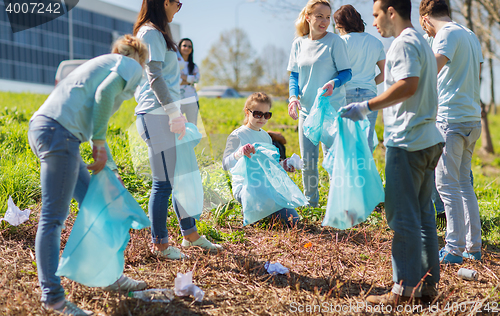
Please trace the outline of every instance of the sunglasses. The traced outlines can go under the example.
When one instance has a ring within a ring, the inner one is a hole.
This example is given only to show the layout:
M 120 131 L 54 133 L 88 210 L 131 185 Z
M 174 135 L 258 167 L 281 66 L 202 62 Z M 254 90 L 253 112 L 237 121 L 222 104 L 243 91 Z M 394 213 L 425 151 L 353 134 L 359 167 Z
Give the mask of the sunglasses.
M 191 48 L 193 47 L 191 45 L 187 45 L 183 44 L 184 45 L 180 45 L 182 46 L 180 47 Z
M 267 120 L 269 120 L 272 116 L 272 112 L 264 112 L 266 113 L 259 111 L 253 111 L 249 109 L 248 109 L 252 114 L 253 117 L 259 119 L 263 117 Z
M 177 11 L 179 11 L 181 8 L 182 7 L 182 3 L 179 1 L 174 1 L 172 2 L 176 2 L 178 7 Z

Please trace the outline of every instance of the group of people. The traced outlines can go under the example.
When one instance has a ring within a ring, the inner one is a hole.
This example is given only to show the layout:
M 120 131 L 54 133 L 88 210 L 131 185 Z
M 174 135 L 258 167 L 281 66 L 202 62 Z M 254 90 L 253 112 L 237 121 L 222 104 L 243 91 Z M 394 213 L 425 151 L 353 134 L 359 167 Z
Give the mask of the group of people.
M 297 38 L 293 41 L 288 68 L 290 72 L 288 114 L 298 120 L 304 194 L 310 206 L 318 206 L 318 162 L 319 148 L 304 136 L 303 128 L 319 89 L 330 101 L 330 105 L 345 118 L 355 121 L 368 118 L 371 127 L 368 141 L 372 140 L 378 110 L 384 110 L 386 158 L 386 194 L 385 207 L 388 224 L 394 232 L 392 252 L 394 286 L 388 294 L 367 296 L 367 301 L 373 304 L 394 304 L 416 297 L 428 298 L 437 295 L 440 263 L 461 263 L 464 257 L 481 260 L 481 235 L 478 205 L 470 179 L 471 156 L 480 133 L 479 75 L 482 56 L 479 42 L 473 33 L 450 19 L 445 0 L 423 0 L 420 5 L 420 22 L 427 35 L 433 38 L 432 46 L 411 26 L 411 0 L 373 0 L 374 25 L 382 37 L 395 37 L 386 55 L 382 44 L 377 38 L 364 32 L 364 21 L 352 5 L 343 5 L 333 15 L 340 36 L 327 30 L 331 23 L 332 6 L 328 0 L 309 0 L 296 21 Z M 65 299 L 64 290 L 56 273 L 59 258 L 61 230 L 68 215 L 71 198 L 82 202 L 90 181 L 89 169 L 98 174 L 107 164 L 118 173 L 106 142 L 107 122 L 122 102 L 134 94 L 138 104 L 135 110 L 137 130 L 147 145 L 153 180 L 148 210 L 151 222 L 152 252 L 158 256 L 176 260 L 186 257 L 180 249 L 170 244 L 166 224 L 170 196 L 183 236 L 182 246 L 186 248 L 197 246 L 215 253 L 223 248 L 197 233 L 195 218 L 188 216 L 174 194 L 177 152 L 176 141 L 185 137 L 187 122 L 197 124 L 199 104 L 193 84 L 199 80 L 199 70 L 193 62 L 193 42 L 186 38 L 175 44 L 168 27 L 183 4 L 177 0 L 144 0 L 132 33 L 122 37 L 113 46 L 112 53 L 91 59 L 61 81 L 30 121 L 29 143 L 41 162 L 42 206 L 36 239 L 37 268 L 44 306 L 66 315 L 86 315 L 91 314 Z M 258 91 L 248 98 L 244 106 L 245 123 L 229 136 L 223 159 L 223 169 L 230 170 L 243 156 L 251 159 L 256 149 L 254 143 L 271 143 L 271 138 L 262 128 L 271 117 L 272 98 Z M 443 201 L 448 221 L 445 247 L 439 251 L 434 209 L 431 203 L 432 189 L 435 185 Z M 123 276 L 104 289 L 133 291 L 147 288 L 147 283 Z M 271 215 L 291 227 L 300 219 L 295 209 L 283 208 Z M 94 163 L 87 166 L 80 157 L 79 144 L 91 140 Z M 294 172 L 295 168 L 285 160 L 280 163 L 285 171 Z M 378 96 L 376 85 L 385 82 L 385 92 Z M 233 195 L 241 202 L 241 188 Z M 323 153 L 329 152 L 323 144 Z

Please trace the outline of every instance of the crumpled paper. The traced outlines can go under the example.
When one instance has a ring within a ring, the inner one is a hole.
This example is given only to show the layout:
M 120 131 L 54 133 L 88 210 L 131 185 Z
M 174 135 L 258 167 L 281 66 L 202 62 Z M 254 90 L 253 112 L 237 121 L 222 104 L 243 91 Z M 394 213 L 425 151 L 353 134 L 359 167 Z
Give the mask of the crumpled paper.
M 281 274 L 285 274 L 289 273 L 289 269 L 285 267 L 279 263 L 274 263 L 266 262 L 265 267 L 268 273 L 272 275 Z
M 304 164 L 303 162 L 298 155 L 294 153 L 289 159 L 288 157 L 287 164 L 289 166 L 293 166 L 296 170 L 300 170 L 303 169 Z
M 204 292 L 197 286 L 192 283 L 192 271 L 185 273 L 187 274 L 178 273 L 174 281 L 175 283 L 175 294 L 178 296 L 187 296 L 192 295 L 197 302 L 202 302 L 204 296 Z
M 30 211 L 29 209 L 22 211 L 15 205 L 11 197 L 9 195 L 8 204 L 8 208 L 5 214 L 4 218 L 0 218 L 0 221 L 4 220 L 14 226 L 17 226 L 25 222 L 29 219 Z

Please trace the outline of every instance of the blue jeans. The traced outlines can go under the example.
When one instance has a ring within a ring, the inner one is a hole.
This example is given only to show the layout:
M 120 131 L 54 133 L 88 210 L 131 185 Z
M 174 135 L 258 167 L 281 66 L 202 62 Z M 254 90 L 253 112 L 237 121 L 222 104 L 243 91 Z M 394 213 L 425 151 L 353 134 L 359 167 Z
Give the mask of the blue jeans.
M 298 128 L 301 157 L 304 163 L 304 166 L 302 170 L 302 179 L 305 197 L 308 201 L 310 206 L 314 207 L 318 207 L 319 197 L 318 185 L 319 183 L 318 165 L 319 149 L 319 145 L 315 145 L 303 134 L 303 123 L 308 116 L 300 115 Z M 323 155 L 326 156 L 329 148 L 322 143 Z
M 436 169 L 436 187 L 444 203 L 447 221 L 446 244 L 446 250 L 452 254 L 462 256 L 463 251 L 476 252 L 481 251 L 481 227 L 478 203 L 471 180 L 471 161 L 475 145 L 481 134 L 481 121 L 475 122 L 453 123 L 438 122 L 437 126 L 445 140 L 445 147 L 441 158 Z
M 41 301 L 47 304 L 53 304 L 59 302 L 66 297 L 59 277 L 55 275 L 58 265 L 59 259 L 61 230 L 69 213 L 69 205 L 73 196 L 79 204 L 83 201 L 90 181 L 90 175 L 80 155 L 79 146 L 81 141 L 56 121 L 44 116 L 37 116 L 30 124 L 28 134 L 29 142 L 33 152 L 40 160 L 40 178 L 42 190 L 42 206 L 35 243 L 36 258 L 39 282 L 42 290 Z
M 415 289 L 414 297 L 419 297 L 426 288 L 435 288 L 439 280 L 438 242 L 436 229 L 435 214 L 431 204 L 431 197 L 434 171 L 442 151 L 443 144 L 438 144 L 423 150 L 411 152 L 395 147 L 388 147 L 386 153 L 386 197 L 385 204 L 387 221 L 394 234 L 392 246 L 392 260 L 394 285 L 392 291 L 398 295 L 411 296 L 414 289 L 428 271 L 431 275 L 425 278 L 422 288 Z
M 169 119 L 168 115 L 138 114 L 136 124 L 139 133 L 148 146 L 148 152 L 153 178 L 152 188 L 148 208 L 151 222 L 152 242 L 156 244 L 161 244 L 168 243 L 168 233 L 166 225 L 168 212 L 169 200 L 172 193 L 176 160 L 175 134 L 170 132 L 169 123 Z M 180 213 L 185 214 L 187 213 L 181 209 L 181 205 L 177 203 L 173 195 L 172 200 L 174 210 L 179 221 L 182 235 L 185 236 L 197 231 L 195 219 L 191 217 L 181 218 Z
M 377 96 L 377 94 L 371 90 L 367 89 L 355 88 L 357 89 L 346 90 L 346 103 L 349 104 L 355 102 L 359 102 L 368 101 Z M 373 138 L 375 131 L 375 126 L 378 114 L 378 111 L 373 111 L 367 115 L 367 117 L 370 123 L 370 127 L 368 137 L 368 143 L 370 150 L 373 150 L 375 144 L 373 142 Z

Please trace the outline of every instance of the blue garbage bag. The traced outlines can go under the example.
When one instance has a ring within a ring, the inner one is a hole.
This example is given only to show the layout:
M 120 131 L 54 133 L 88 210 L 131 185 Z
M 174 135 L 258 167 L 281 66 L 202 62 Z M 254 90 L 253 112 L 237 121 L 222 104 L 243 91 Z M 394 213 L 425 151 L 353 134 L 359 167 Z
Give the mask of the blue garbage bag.
M 140 229 L 150 226 L 149 219 L 140 206 L 107 166 L 100 173 L 92 176 L 87 192 L 60 260 L 56 275 L 65 277 L 90 287 L 100 287 L 107 286 L 117 281 L 123 273 L 124 267 L 124 251 L 130 239 L 129 228 Z
M 366 122 L 354 122 L 349 119 L 344 119 L 339 116 L 337 118 L 338 134 L 322 165 L 330 173 L 330 187 L 326 212 L 322 225 L 343 229 L 349 228 L 366 220 L 376 206 L 385 199 L 384 188 L 370 149 L 368 145 L 365 129 Z
M 176 139 L 176 162 L 173 185 L 173 195 L 177 203 L 180 204 L 179 213 L 181 219 L 188 217 L 199 219 L 203 209 L 203 201 L 204 197 L 203 192 L 202 178 L 200 173 L 194 148 L 200 142 L 202 135 L 194 124 L 190 123 L 186 123 L 186 135 L 180 140 Z
M 309 114 L 305 120 L 303 126 L 303 133 L 314 145 L 318 145 L 320 141 L 328 147 L 330 147 L 333 143 L 337 128 L 335 124 L 335 119 L 338 115 L 333 107 L 330 103 L 330 98 L 321 95 L 326 91 L 318 88 L 318 92 L 314 103 Z
M 250 224 L 258 221 L 284 208 L 292 209 L 308 204 L 307 200 L 297 185 L 293 182 L 279 163 L 279 154 L 278 150 L 274 145 L 265 143 L 253 143 L 256 153 L 249 158 L 245 156 L 237 162 L 237 163 L 230 171 L 233 177 L 233 194 L 240 194 L 244 218 L 244 225 Z

